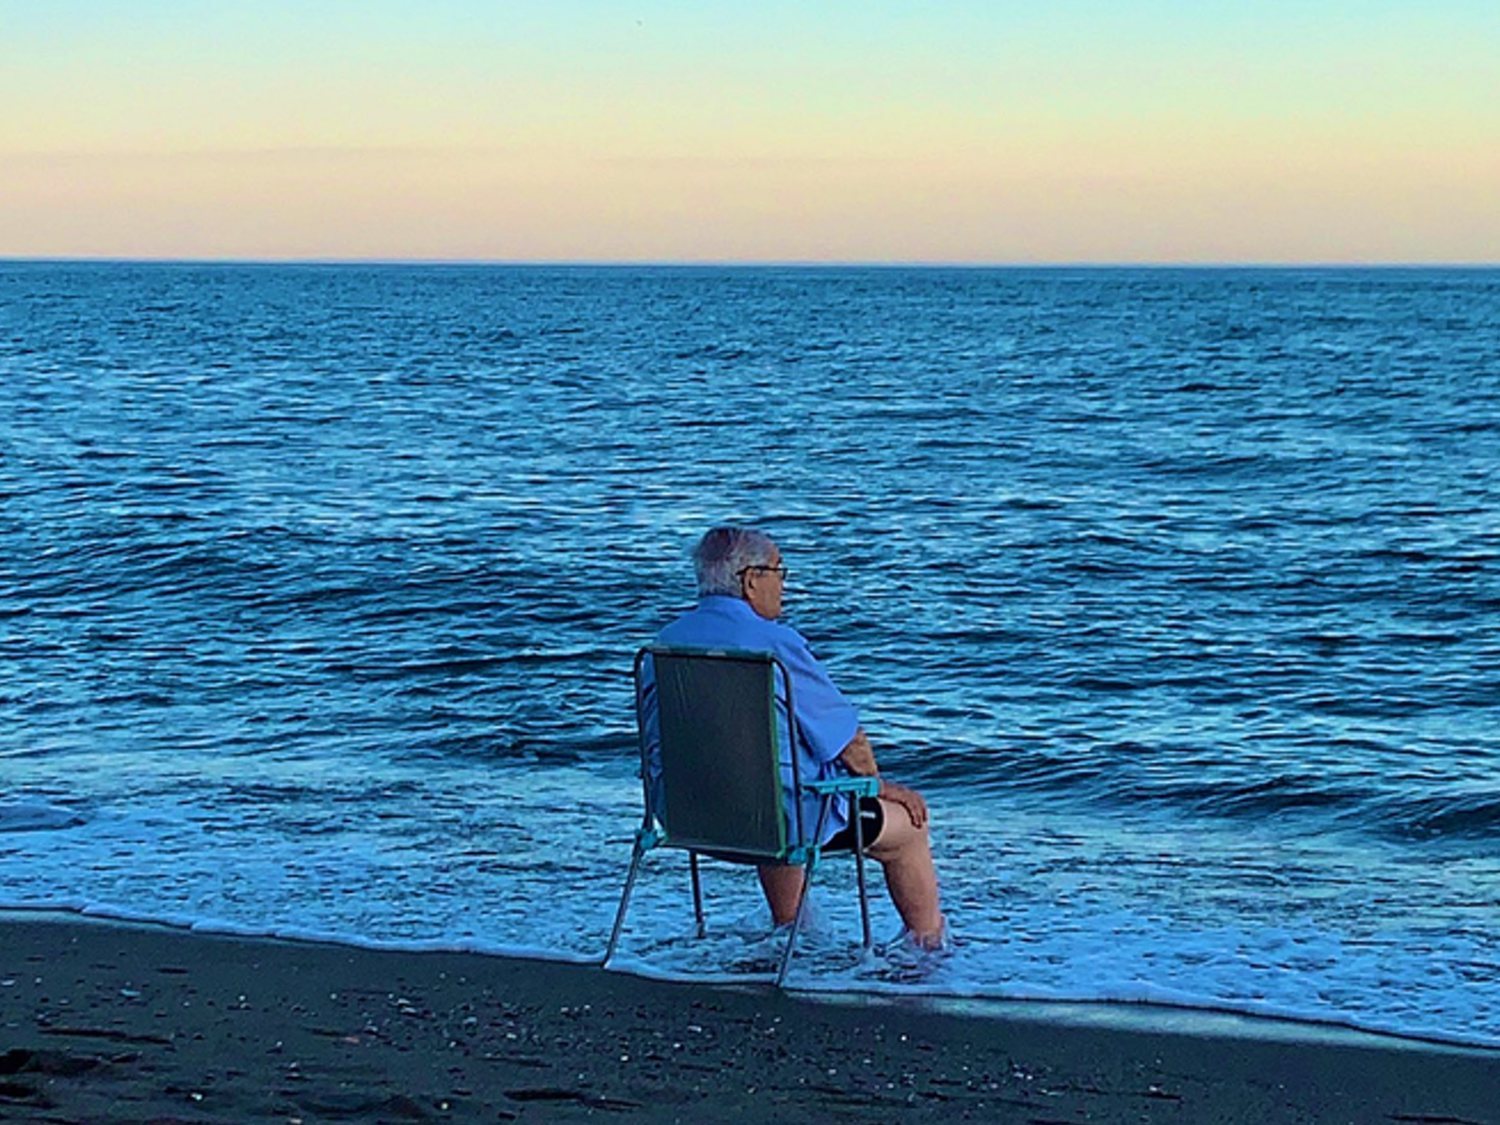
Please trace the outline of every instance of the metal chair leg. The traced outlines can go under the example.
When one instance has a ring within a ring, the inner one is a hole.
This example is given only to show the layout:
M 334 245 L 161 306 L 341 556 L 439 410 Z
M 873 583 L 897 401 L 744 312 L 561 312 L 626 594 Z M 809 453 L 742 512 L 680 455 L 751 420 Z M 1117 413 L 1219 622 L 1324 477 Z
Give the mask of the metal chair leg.
M 855 849 L 856 871 L 864 949 L 872 948 L 873 942 L 865 875 L 863 819 L 859 807 L 859 798 L 854 798 L 851 802 L 855 825 Z
M 775 987 L 780 988 L 787 974 L 797 937 L 803 923 L 810 896 L 813 876 L 819 860 L 822 834 L 831 810 L 832 799 L 830 795 L 823 798 L 813 836 L 814 844 L 807 847 L 807 859 L 804 867 L 805 873 L 801 895 L 778 973 L 775 980 Z
M 614 953 L 622 931 L 630 898 L 645 851 L 638 842 L 634 849 L 631 863 L 608 945 L 601 966 L 607 966 Z
M 817 851 L 813 849 L 804 868 L 804 882 L 797 911 L 794 917 L 775 982 L 775 988 L 781 988 L 788 972 L 795 944 L 807 910 L 813 877 L 818 857 Z
M 696 935 L 700 940 L 706 936 L 706 925 L 703 905 L 698 852 L 689 851 L 689 857 L 694 909 L 696 925 Z

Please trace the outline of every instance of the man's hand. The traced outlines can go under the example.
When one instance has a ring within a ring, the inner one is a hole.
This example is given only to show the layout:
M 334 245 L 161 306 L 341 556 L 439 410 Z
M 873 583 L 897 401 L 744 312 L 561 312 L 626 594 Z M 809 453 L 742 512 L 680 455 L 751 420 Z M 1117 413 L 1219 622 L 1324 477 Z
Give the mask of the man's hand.
M 855 736 L 839 755 L 839 759 L 848 771 L 857 776 L 878 777 L 878 766 L 866 734 L 862 728 L 857 730 Z M 914 827 L 920 829 L 928 822 L 928 810 L 924 799 L 915 791 L 882 779 L 878 797 L 899 805 L 905 809 Z
M 905 809 L 914 827 L 920 829 L 925 825 L 928 819 L 928 809 L 924 799 L 915 791 L 888 781 L 882 781 L 879 798 L 898 804 Z

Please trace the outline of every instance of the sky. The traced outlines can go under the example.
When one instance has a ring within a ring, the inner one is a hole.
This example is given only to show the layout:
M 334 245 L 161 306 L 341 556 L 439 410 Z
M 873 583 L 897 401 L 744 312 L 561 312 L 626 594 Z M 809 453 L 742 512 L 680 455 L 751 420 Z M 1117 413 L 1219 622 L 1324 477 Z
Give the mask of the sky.
M 1075 263 L 1500 263 L 1500 3 L 1495 0 L 925 0 L 903 4 L 869 0 L 489 0 L 0 0 L 0 257 L 553 261 Z

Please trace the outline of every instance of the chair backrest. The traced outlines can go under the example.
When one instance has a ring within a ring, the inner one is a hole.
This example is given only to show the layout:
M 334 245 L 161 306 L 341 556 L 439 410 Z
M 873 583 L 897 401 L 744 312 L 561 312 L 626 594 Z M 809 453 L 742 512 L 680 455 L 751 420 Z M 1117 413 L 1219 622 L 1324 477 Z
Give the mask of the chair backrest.
M 778 662 L 770 654 L 672 649 L 655 646 L 643 650 L 637 662 L 638 703 L 644 659 L 650 660 L 658 722 L 662 784 L 660 804 L 652 810 L 666 832 L 666 842 L 676 846 L 770 858 L 784 857 L 788 842 L 780 748 L 780 719 L 776 696 Z

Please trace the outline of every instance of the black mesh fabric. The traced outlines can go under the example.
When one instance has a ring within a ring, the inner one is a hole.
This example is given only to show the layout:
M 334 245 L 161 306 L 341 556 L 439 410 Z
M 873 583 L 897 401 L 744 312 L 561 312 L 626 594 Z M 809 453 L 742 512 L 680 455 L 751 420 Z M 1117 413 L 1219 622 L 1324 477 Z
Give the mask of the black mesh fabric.
M 779 856 L 784 851 L 785 837 L 773 699 L 773 666 L 769 658 L 658 652 L 653 653 L 661 742 L 661 759 L 665 807 L 657 810 L 672 845 L 769 857 Z

